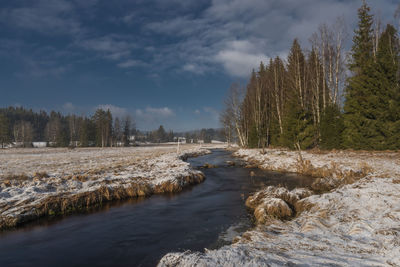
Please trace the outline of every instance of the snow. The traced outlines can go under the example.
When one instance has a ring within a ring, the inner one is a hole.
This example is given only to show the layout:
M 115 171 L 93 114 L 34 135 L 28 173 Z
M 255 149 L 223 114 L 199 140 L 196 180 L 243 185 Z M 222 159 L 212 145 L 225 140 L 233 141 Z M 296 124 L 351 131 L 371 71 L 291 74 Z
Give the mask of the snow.
M 342 184 L 337 188 L 327 193 L 307 197 L 299 201 L 307 209 L 290 221 L 273 220 L 265 224 L 261 224 L 243 234 L 236 243 L 214 250 L 206 250 L 202 253 L 196 252 L 170 253 L 164 256 L 158 265 L 163 266 L 270 266 L 295 265 L 319 266 L 323 265 L 344 266 L 400 266 L 400 154 L 392 152 L 369 152 L 336 151 L 323 153 L 302 152 L 303 161 L 308 161 L 315 168 L 335 168 L 335 170 L 327 173 L 337 179 L 342 179 L 342 175 L 350 172 L 359 172 L 364 166 L 368 165 L 370 171 L 363 177 L 351 184 Z M 241 149 L 235 153 L 251 163 L 256 163 L 265 169 L 293 172 L 299 171 L 298 152 L 287 151 L 278 149 L 268 150 L 266 154 L 261 154 L 259 150 L 251 150 Z M 261 195 L 271 189 L 267 188 L 256 194 Z
M 104 187 L 110 188 L 129 187 L 133 183 L 139 183 L 154 188 L 166 182 L 177 184 L 183 187 L 189 183 L 183 177 L 201 175 L 200 171 L 191 169 L 189 163 L 182 161 L 183 157 L 206 154 L 211 152 L 205 146 L 193 145 L 182 145 L 178 155 L 175 146 L 144 147 L 128 148 L 96 148 L 68 149 L 60 148 L 12 149 L 0 151 L 0 221 L 4 222 L 35 213 L 35 206 L 54 196 L 72 197 L 77 194 L 94 191 Z

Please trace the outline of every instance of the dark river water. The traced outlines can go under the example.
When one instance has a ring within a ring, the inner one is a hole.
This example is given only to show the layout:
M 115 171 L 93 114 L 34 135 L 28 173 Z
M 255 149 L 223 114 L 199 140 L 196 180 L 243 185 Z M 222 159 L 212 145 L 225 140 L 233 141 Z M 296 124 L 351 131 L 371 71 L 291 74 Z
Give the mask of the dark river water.
M 284 185 L 291 189 L 310 185 L 312 178 L 291 174 L 284 174 L 240 167 L 240 160 L 233 158 L 230 152 L 215 149 L 212 154 L 187 160 L 194 166 L 200 166 L 206 163 L 217 165 L 217 168 L 202 169 L 207 178 L 204 182 L 173 195 L 155 195 L 150 198 L 111 203 L 101 209 L 89 213 L 73 215 L 63 218 L 40 220 L 17 230 L 0 233 L 0 266 L 155 266 L 161 257 L 168 252 L 191 250 L 202 251 L 206 248 L 213 249 L 230 243 L 234 237 L 252 227 L 251 215 L 244 205 L 247 196 L 266 185 Z M 229 168 L 227 161 L 235 161 L 237 165 Z M 256 176 L 249 176 L 252 170 Z

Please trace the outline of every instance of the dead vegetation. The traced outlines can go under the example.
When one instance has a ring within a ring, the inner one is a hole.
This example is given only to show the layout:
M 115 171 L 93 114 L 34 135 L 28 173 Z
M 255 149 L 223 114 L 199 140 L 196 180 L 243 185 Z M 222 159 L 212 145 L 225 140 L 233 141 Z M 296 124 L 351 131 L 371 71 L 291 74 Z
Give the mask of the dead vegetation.
M 298 214 L 297 204 L 300 200 L 309 196 L 313 193 L 310 190 L 302 188 L 303 189 L 295 189 L 291 191 L 283 187 L 268 186 L 262 190 L 257 192 L 251 196 L 247 198 L 246 202 L 246 206 L 253 210 L 255 218 L 257 224 L 265 224 L 276 219 L 283 220 L 287 220 L 292 218 Z
M 48 178 L 49 176 L 46 172 L 42 171 L 43 172 L 35 172 L 33 176 L 35 178 L 40 178 L 38 179 L 44 178 Z
M 333 161 L 330 162 L 330 166 L 316 167 L 312 164 L 310 160 L 304 160 L 299 157 L 297 165 L 297 172 L 301 174 L 308 175 L 317 178 L 311 187 L 317 193 L 322 193 L 330 191 L 335 188 L 341 185 L 351 184 L 355 182 L 373 172 L 373 168 L 364 162 L 361 163 L 357 171 L 351 169 L 345 170 L 339 166 L 337 162 Z
M 43 157 L 49 156 L 38 151 L 39 156 L 30 151 L 25 155 L 18 150 L 16 154 L 9 157 L 0 154 L 0 158 L 11 158 L 15 156 L 16 160 L 8 161 L 11 170 L 27 170 L 29 165 L 35 167 L 27 174 L 8 174 L 0 180 L 0 229 L 4 229 L 17 226 L 44 216 L 55 216 L 84 211 L 94 207 L 101 206 L 106 202 L 130 198 L 145 197 L 155 194 L 172 193 L 182 191 L 184 187 L 202 182 L 206 177 L 199 171 L 193 170 L 184 162 L 179 159 L 176 154 L 176 148 L 152 147 L 153 148 L 109 149 L 100 150 L 78 149 L 66 154 L 64 150 L 54 150 L 56 153 L 44 163 Z M 182 158 L 187 158 L 186 151 L 191 155 L 197 156 L 210 151 L 197 147 L 182 147 Z M 0 162 L 0 174 L 7 166 L 5 162 Z M 19 164 L 25 162 L 22 169 L 11 165 L 11 163 Z M 59 161 L 58 168 L 56 162 Z
M 15 227 L 27 222 L 46 216 L 56 216 L 69 214 L 79 212 L 86 211 L 92 208 L 101 206 L 106 202 L 131 198 L 143 197 L 147 197 L 153 194 L 174 193 L 182 191 L 185 186 L 201 183 L 206 177 L 200 173 L 195 173 L 192 175 L 179 177 L 173 181 L 168 180 L 162 183 L 152 186 L 150 184 L 142 182 L 134 182 L 127 185 L 116 187 L 102 186 L 97 190 L 75 194 L 64 194 L 51 196 L 46 198 L 38 204 L 34 205 L 26 205 L 20 216 L 0 216 L 0 229 L 5 229 Z M 13 207 L 0 207 L 4 213 L 4 211 Z

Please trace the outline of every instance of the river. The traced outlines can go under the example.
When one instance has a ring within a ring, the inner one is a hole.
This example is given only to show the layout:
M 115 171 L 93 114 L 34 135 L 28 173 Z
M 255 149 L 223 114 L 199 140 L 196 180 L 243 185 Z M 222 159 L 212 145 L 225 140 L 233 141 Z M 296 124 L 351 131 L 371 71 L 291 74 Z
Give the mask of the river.
M 214 165 L 218 168 L 202 169 L 207 178 L 204 182 L 177 194 L 165 195 L 155 195 L 149 198 L 109 203 L 101 209 L 82 214 L 76 214 L 63 218 L 43 219 L 25 226 L 16 230 L 0 233 L 0 266 L 154 266 L 165 253 L 176 251 L 202 251 L 206 248 L 212 249 L 231 243 L 233 238 L 253 226 L 251 215 L 244 205 L 245 200 L 250 194 L 267 185 L 284 185 L 290 189 L 311 185 L 311 178 L 294 174 L 285 174 L 254 169 L 244 168 L 240 160 L 233 157 L 230 152 L 223 150 L 214 150 L 212 154 L 188 159 L 192 166 L 198 167 L 208 163 Z M 228 166 L 227 161 L 236 162 L 235 166 Z

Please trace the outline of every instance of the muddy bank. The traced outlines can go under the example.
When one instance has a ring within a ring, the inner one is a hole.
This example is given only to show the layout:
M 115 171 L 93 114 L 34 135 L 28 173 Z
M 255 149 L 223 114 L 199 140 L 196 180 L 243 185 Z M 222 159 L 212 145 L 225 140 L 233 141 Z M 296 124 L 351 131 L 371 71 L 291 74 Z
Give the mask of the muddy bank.
M 40 175 L 36 173 L 31 176 L 26 175 L 19 179 L 20 175 L 14 175 L 2 180 L 0 191 L 0 230 L 16 227 L 45 216 L 59 216 L 88 210 L 93 207 L 98 207 L 107 202 L 131 198 L 152 196 L 152 194 L 175 193 L 188 186 L 200 183 L 206 178 L 201 171 L 191 169 L 188 163 L 182 160 L 193 157 L 210 153 L 209 149 L 194 148 L 188 149 L 180 154 L 155 151 L 154 156 L 148 156 L 143 159 L 129 162 L 124 166 L 120 163 L 114 166 L 109 166 L 106 170 L 96 171 L 90 170 L 84 173 L 60 175 Z

